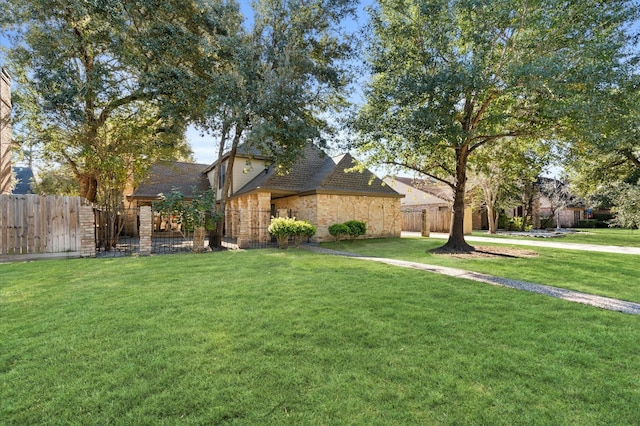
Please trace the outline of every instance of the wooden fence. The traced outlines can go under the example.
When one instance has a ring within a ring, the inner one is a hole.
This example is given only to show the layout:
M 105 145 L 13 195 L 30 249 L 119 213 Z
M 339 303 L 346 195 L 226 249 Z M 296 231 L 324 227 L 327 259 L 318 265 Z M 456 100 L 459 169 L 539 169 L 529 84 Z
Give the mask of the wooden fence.
M 76 252 L 83 256 L 95 255 L 95 237 L 93 208 L 84 198 L 65 196 L 11 195 L 1 195 L 0 200 L 0 255 L 9 255 L 51 253 L 67 253 Z
M 428 211 L 430 227 L 430 232 L 437 232 L 448 233 L 450 228 L 451 220 L 451 210 L 448 208 L 442 209 L 438 207 L 425 208 Z M 402 231 L 421 232 L 422 228 L 422 208 L 418 209 L 414 208 L 402 208 L 402 215 L 403 220 Z

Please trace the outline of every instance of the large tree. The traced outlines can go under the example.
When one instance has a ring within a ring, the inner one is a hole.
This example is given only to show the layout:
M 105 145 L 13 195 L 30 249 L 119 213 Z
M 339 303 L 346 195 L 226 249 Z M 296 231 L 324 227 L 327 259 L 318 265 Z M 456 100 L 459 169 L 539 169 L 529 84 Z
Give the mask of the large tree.
M 613 87 L 602 92 L 602 102 L 594 107 L 599 109 L 583 119 L 575 122 L 575 137 L 567 147 L 565 159 L 565 167 L 569 171 L 571 180 L 577 191 L 586 196 L 593 195 L 599 191 L 601 186 L 606 186 L 616 182 L 636 183 L 640 177 L 640 82 L 636 69 L 630 66 L 624 79 Z
M 107 0 L 95 2 L 76 0 L 7 0 L 0 5 L 0 26 L 11 30 L 13 46 L 8 56 L 17 83 L 16 106 L 20 117 L 25 119 L 19 126 L 40 143 L 49 157 L 69 166 L 79 183 L 80 195 L 92 201 L 112 190 L 114 184 L 121 185 L 125 175 L 142 170 L 158 157 L 169 157 L 184 154 L 184 129 L 188 115 L 185 106 L 192 97 L 182 84 L 185 66 L 205 58 L 210 59 L 207 65 L 218 59 L 215 38 L 226 36 L 227 16 L 237 16 L 237 7 L 229 7 L 223 1 L 171 0 L 160 2 L 149 0 Z
M 273 159 L 285 171 L 301 153 L 307 143 L 323 144 L 328 129 L 327 114 L 345 104 L 344 91 L 349 80 L 343 63 L 351 53 L 350 38 L 340 27 L 341 21 L 354 11 L 355 0 L 293 0 L 285 2 L 274 0 L 258 0 L 253 3 L 254 14 L 252 27 L 237 33 L 229 44 L 227 68 L 215 71 L 208 77 L 212 82 L 203 99 L 204 106 L 197 122 L 202 129 L 219 136 L 218 159 L 228 153 L 227 167 L 218 208 L 219 217 L 223 218 L 231 181 L 235 155 L 239 144 L 243 142 Z M 221 223 L 209 240 L 212 246 L 219 247 L 222 235 Z M 214 181 L 218 182 L 220 167 L 216 167 Z
M 444 250 L 465 251 L 473 249 L 464 241 L 463 224 L 468 160 L 481 147 L 521 137 L 551 140 L 562 136 L 564 124 L 593 101 L 593 93 L 611 81 L 614 69 L 622 60 L 622 49 L 628 39 L 623 26 L 636 17 L 636 6 L 633 1 L 494 0 L 380 0 L 371 13 L 371 35 L 367 59 L 373 76 L 365 91 L 366 101 L 355 122 L 359 134 L 358 145 L 371 156 L 369 160 L 416 171 L 445 183 L 454 190 L 452 229 Z

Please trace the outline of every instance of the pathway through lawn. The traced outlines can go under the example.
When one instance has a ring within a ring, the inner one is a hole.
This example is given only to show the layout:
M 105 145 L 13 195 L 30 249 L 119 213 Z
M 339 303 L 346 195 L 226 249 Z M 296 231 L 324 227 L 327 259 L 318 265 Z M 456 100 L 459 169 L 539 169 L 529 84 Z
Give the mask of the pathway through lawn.
M 315 245 L 303 245 L 304 248 L 315 252 L 348 257 L 388 264 L 390 265 L 421 270 L 494 285 L 542 294 L 573 302 L 594 306 L 599 308 L 631 314 L 640 315 L 640 303 L 626 301 L 569 290 L 556 287 L 505 278 L 459 269 L 407 261 L 384 258 L 363 256 L 355 253 L 332 250 Z

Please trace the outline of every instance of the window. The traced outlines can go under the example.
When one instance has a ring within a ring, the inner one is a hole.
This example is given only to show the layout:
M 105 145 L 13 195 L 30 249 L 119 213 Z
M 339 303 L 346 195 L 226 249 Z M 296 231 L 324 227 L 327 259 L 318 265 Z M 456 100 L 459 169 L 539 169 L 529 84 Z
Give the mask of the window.
M 224 183 L 226 176 L 226 164 L 221 164 L 218 178 L 218 189 L 222 189 L 224 185 Z

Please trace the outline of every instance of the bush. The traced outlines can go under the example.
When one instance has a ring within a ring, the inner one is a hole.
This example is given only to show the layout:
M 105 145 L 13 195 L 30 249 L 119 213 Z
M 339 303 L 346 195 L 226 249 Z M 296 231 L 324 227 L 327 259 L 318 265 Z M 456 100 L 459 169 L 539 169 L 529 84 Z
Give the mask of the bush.
M 295 234 L 298 228 L 296 222 L 295 218 L 281 217 L 272 217 L 270 224 L 268 228 L 268 232 L 272 235 L 277 238 L 287 237 Z
M 580 228 L 595 228 L 596 226 L 596 222 L 598 221 L 591 219 L 587 220 L 580 220 L 578 223 L 577 227 Z
M 354 239 L 358 237 L 366 234 L 367 227 L 365 222 L 355 220 L 351 220 L 344 223 L 344 224 L 348 229 L 348 235 Z
M 296 221 L 295 224 L 296 230 L 294 234 L 299 236 L 308 238 L 313 236 L 317 231 L 315 226 L 307 221 Z
M 609 224 L 608 223 L 601 220 L 591 219 L 587 219 L 589 220 L 580 220 L 577 227 L 580 228 L 608 228 Z
M 269 233 L 278 239 L 279 246 L 285 249 L 290 236 L 293 236 L 297 248 L 304 237 L 312 237 L 316 232 L 316 227 L 312 224 L 306 221 L 296 220 L 295 218 L 277 217 L 272 217 L 271 222 L 268 228 Z
M 339 241 L 342 236 L 350 235 L 349 234 L 350 230 L 349 229 L 345 224 L 333 224 L 328 227 L 328 232 L 329 230 L 330 235 L 336 238 L 336 241 Z

